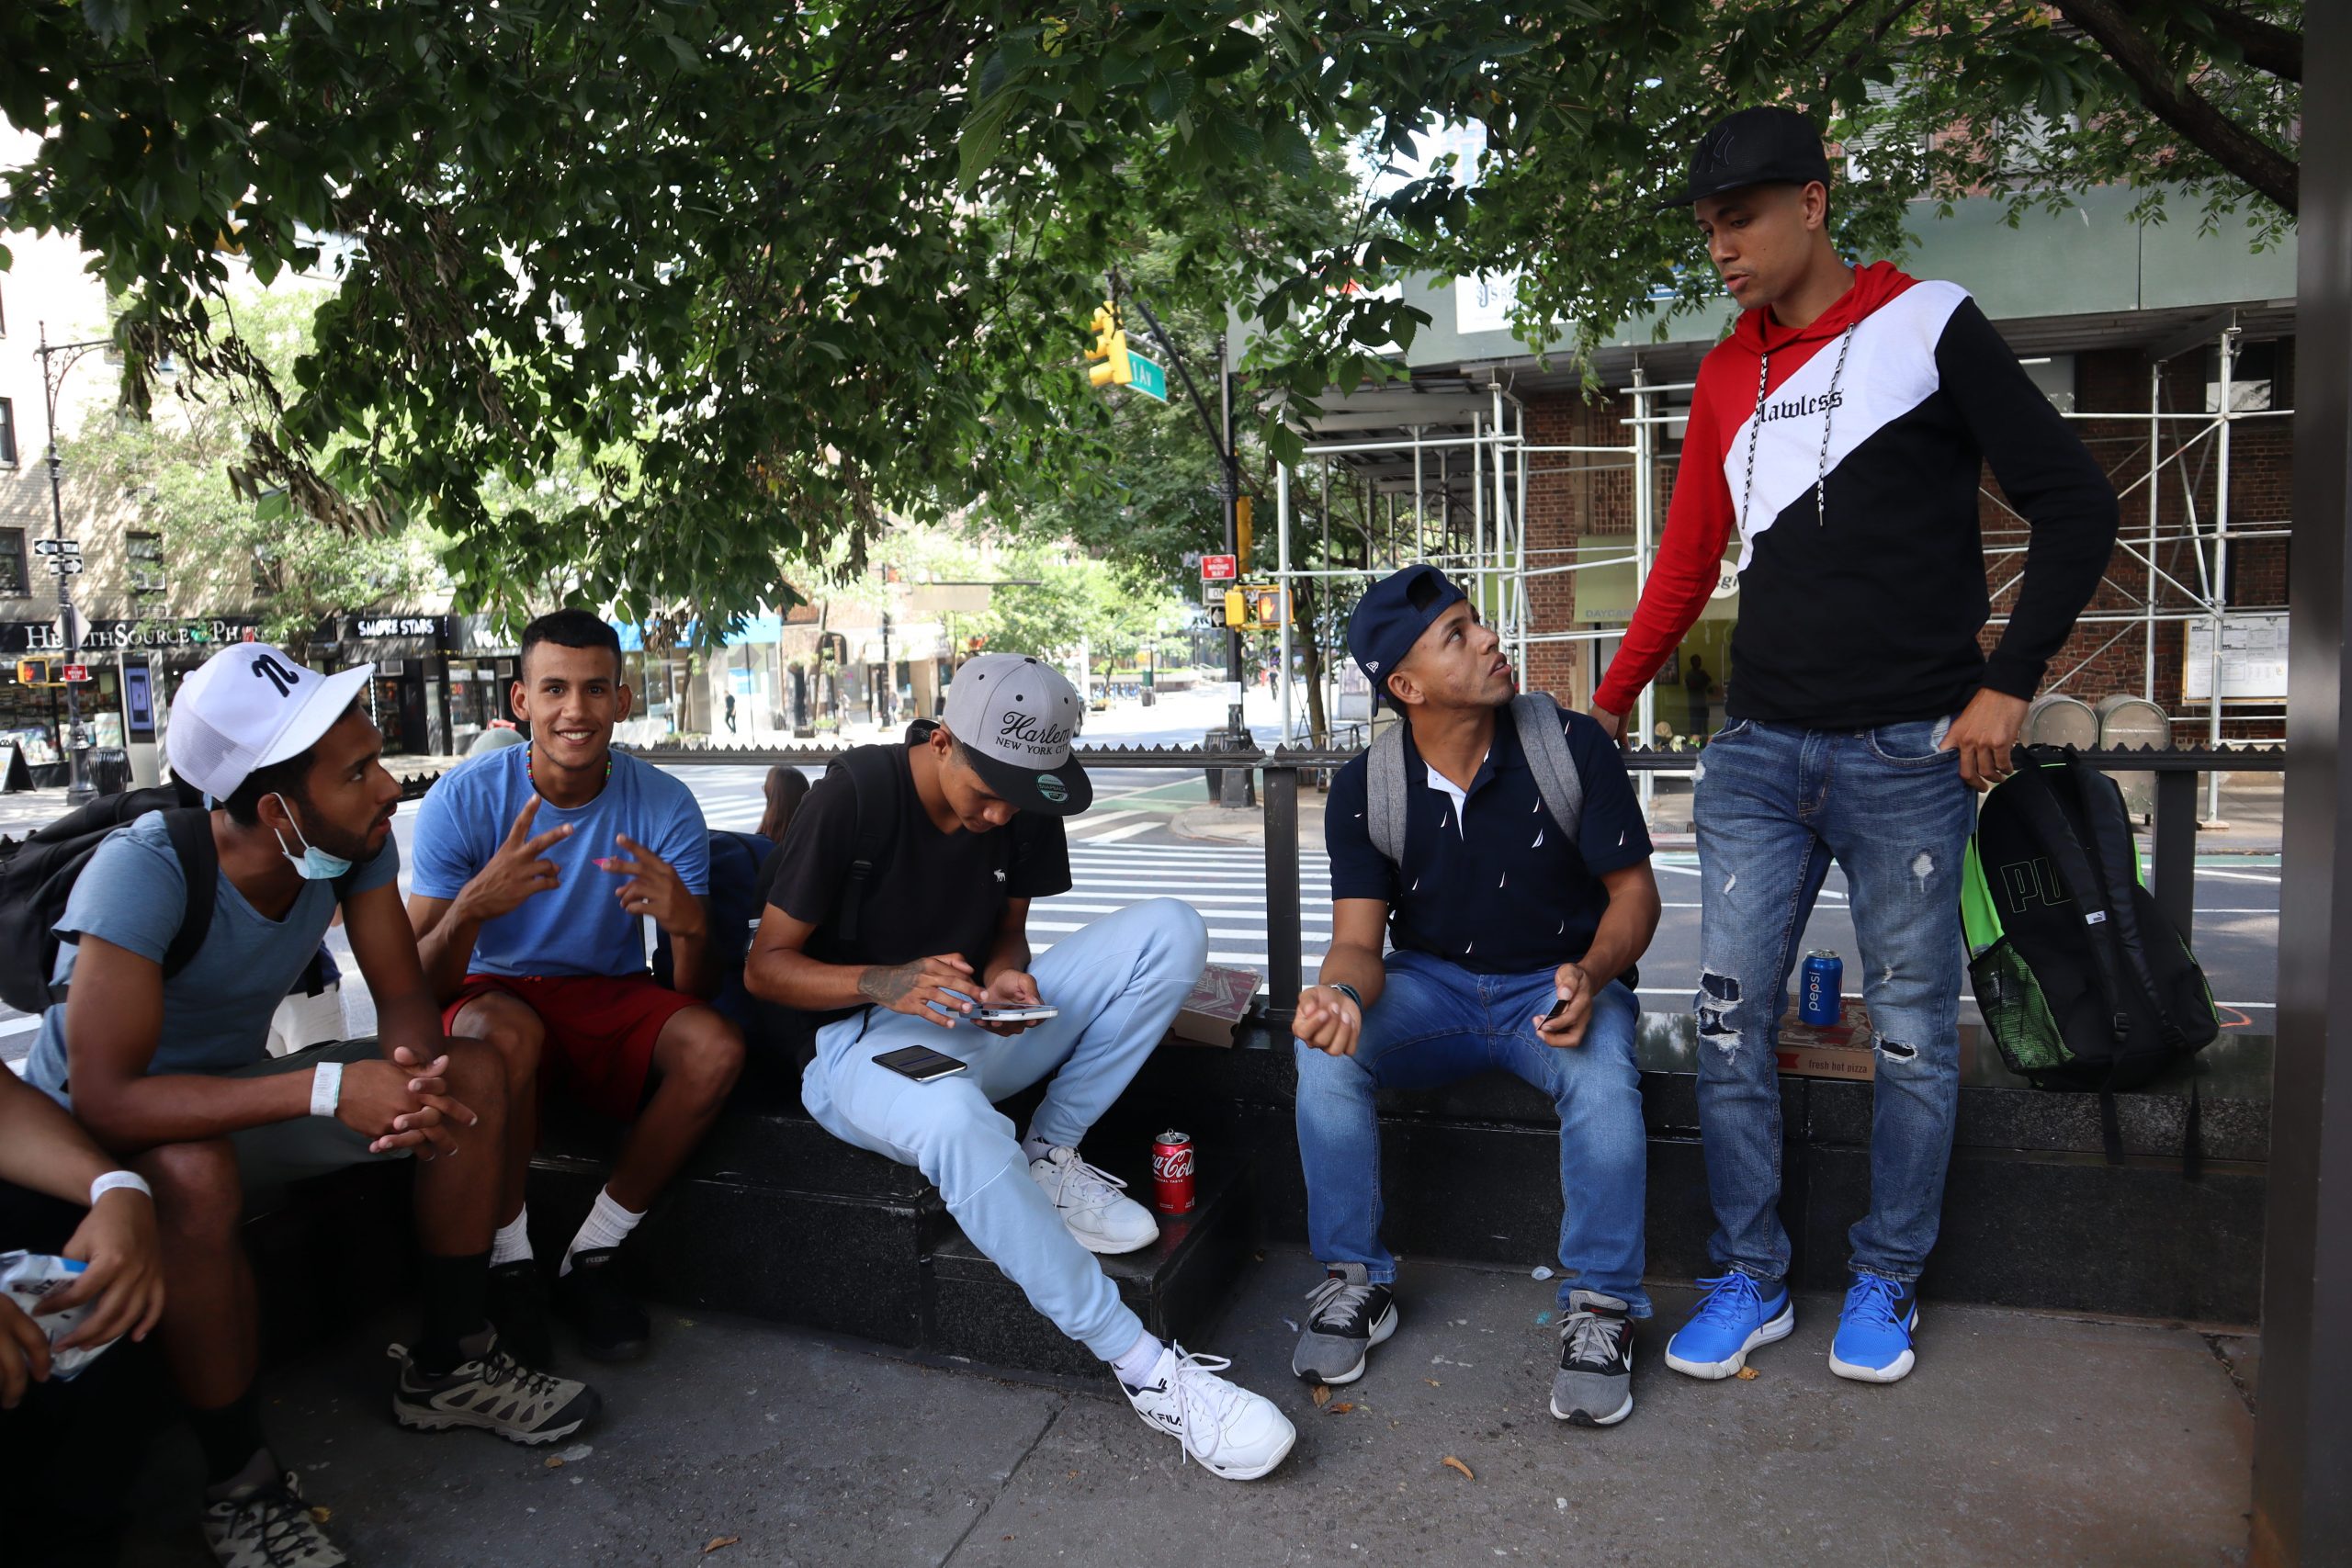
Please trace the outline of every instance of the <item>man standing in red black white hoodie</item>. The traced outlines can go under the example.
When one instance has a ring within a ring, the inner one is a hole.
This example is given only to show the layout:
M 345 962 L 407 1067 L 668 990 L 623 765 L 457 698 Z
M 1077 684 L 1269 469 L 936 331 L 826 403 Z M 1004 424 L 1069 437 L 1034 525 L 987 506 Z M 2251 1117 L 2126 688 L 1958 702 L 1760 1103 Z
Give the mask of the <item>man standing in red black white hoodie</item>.
M 1870 1211 L 1849 1232 L 1852 1279 L 1829 1359 L 1838 1376 L 1893 1382 L 1913 1367 L 1917 1280 L 1936 1235 L 1958 1098 L 1957 1012 L 1963 955 L 1958 881 L 1976 790 L 2006 777 L 2030 698 L 2098 582 L 2114 541 L 2119 504 L 2103 474 L 1962 288 L 1912 278 L 1883 261 L 1856 269 L 1838 256 L 1828 230 L 1829 171 L 1817 130 L 1800 114 L 1766 107 L 1726 117 L 1700 143 L 1683 195 L 1742 316 L 1700 367 L 1682 458 L 1658 559 L 1592 711 L 1622 739 L 1625 713 L 1707 603 L 1729 544 L 1736 543 L 1740 596 L 1723 728 L 1704 750 L 1693 804 L 1703 886 L 1698 1098 L 1721 1272 L 1665 1353 L 1670 1367 L 1702 1379 L 1734 1376 L 1752 1349 L 1791 1333 L 1790 1242 L 1778 1216 L 1781 1133 L 1773 1046 L 1805 923 L 1833 857 L 1846 874 L 1877 1055 Z M 2011 617 L 1988 660 L 1976 639 L 1990 613 L 1979 528 L 1979 474 L 1986 462 L 2032 533 Z

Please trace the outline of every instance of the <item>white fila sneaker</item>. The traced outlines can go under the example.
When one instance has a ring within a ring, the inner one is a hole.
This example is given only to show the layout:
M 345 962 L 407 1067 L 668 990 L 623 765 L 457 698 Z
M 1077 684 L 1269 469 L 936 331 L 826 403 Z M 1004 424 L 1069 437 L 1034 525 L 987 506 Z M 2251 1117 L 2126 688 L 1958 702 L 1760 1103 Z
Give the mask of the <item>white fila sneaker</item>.
M 1272 1472 L 1290 1452 L 1296 1436 L 1295 1427 L 1272 1403 L 1217 1375 L 1231 1365 L 1227 1359 L 1191 1354 L 1170 1342 L 1140 1388 L 1121 1384 L 1132 1405 L 1148 1425 L 1179 1438 L 1185 1454 L 1222 1479 L 1239 1481 L 1259 1479 Z

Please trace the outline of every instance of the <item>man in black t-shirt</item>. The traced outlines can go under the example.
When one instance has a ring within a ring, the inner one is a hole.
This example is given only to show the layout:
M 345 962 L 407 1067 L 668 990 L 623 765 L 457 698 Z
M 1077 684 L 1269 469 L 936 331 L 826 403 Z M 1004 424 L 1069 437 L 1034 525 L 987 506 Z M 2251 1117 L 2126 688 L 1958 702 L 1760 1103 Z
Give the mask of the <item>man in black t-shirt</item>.
M 958 670 L 939 727 L 909 745 L 848 756 L 814 788 L 790 824 L 746 971 L 753 995 L 824 1019 L 802 1089 L 808 1111 L 837 1137 L 923 1170 L 967 1235 L 1060 1329 L 1111 1364 L 1138 1414 L 1218 1476 L 1250 1480 L 1270 1472 L 1289 1451 L 1295 1432 L 1273 1404 L 1214 1375 L 1225 1363 L 1190 1355 L 1148 1333 L 1091 1254 L 1129 1252 L 1159 1238 L 1151 1215 L 1076 1151 L 1165 1032 L 1205 964 L 1206 931 L 1197 911 L 1171 898 L 1138 902 L 1061 941 L 1034 963 L 1025 930 L 1029 900 L 1067 891 L 1071 884 L 1061 818 L 1087 808 L 1092 787 L 1069 752 L 1085 710 L 1072 685 L 1049 665 L 1015 654 L 989 654 Z M 919 1082 L 876 1060 L 909 1046 L 928 1047 L 966 1064 L 963 1072 Z M 1024 1140 L 993 1102 L 1051 1077 Z M 1036 1023 L 987 1021 L 980 1010 L 1048 1005 L 1058 1014 Z M 853 873 L 879 812 L 889 834 L 863 879 Z

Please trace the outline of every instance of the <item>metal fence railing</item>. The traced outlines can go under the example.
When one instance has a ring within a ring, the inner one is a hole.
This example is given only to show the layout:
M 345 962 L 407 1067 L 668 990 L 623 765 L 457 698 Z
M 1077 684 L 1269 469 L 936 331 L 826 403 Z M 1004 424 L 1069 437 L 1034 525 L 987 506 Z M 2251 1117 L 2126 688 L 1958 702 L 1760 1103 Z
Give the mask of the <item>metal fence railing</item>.
M 1302 779 L 1336 770 L 1361 753 L 1351 750 L 1297 749 L 1218 750 L 1196 747 L 1079 748 L 1077 759 L 1091 769 L 1200 772 L 1240 768 L 1259 774 L 1259 808 L 1263 819 L 1269 966 L 1269 1019 L 1284 1022 L 1295 1010 L 1304 979 L 1298 796 Z M 2193 748 L 2085 750 L 2082 759 L 2105 772 L 2154 774 L 2154 808 L 2149 852 L 2153 897 L 2183 932 L 2192 930 L 2199 777 L 2211 773 L 2282 772 L 2287 761 L 2283 747 L 2238 750 Z M 790 764 L 820 769 L 843 754 L 840 747 L 756 748 L 694 745 L 635 749 L 633 754 L 662 766 Z M 1638 750 L 1624 753 L 1624 763 L 1634 773 L 1690 773 L 1702 752 Z M 406 780 L 408 797 L 419 797 L 438 774 Z

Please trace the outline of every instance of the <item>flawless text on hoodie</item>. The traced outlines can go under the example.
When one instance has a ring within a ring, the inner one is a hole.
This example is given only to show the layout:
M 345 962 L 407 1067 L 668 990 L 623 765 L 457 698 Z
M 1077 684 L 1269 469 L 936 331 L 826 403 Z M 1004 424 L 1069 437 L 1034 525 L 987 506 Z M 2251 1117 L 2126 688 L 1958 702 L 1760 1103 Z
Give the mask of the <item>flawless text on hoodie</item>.
M 1659 558 L 1595 702 L 1624 714 L 1705 605 L 1736 527 L 1740 597 L 1725 706 L 1727 716 L 1832 730 L 1954 715 L 1981 686 L 2029 699 L 2098 583 L 2114 542 L 2119 503 L 2105 476 L 1964 290 L 1951 283 L 1916 280 L 1881 262 L 1857 270 L 1855 286 L 1815 321 L 1793 330 L 1771 323 L 1769 310 L 1747 310 L 1701 366 Z M 1979 476 L 1988 461 L 2008 503 L 2031 525 L 2022 580 L 2005 604 L 2010 617 L 1989 660 L 1976 640 L 1990 613 L 1979 523 Z

